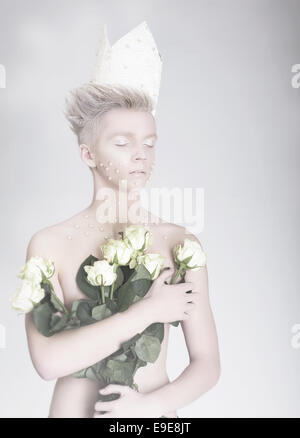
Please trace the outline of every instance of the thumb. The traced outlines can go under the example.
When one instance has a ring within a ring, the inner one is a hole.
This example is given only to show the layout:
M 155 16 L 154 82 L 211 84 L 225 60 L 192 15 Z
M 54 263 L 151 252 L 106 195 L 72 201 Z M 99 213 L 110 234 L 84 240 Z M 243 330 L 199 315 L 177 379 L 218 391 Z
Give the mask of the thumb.
M 163 282 L 166 281 L 172 277 L 173 273 L 173 269 L 170 267 L 172 266 L 168 266 L 163 269 L 158 277 L 159 281 Z

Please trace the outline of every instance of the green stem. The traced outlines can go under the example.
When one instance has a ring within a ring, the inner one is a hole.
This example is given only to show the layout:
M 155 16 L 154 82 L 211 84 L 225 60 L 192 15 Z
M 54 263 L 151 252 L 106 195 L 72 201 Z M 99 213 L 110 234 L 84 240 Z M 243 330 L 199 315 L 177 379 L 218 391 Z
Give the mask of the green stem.
M 175 275 L 171 280 L 171 283 L 169 284 L 173 284 L 175 283 L 183 268 L 183 266 L 181 263 Z
M 106 303 L 105 302 L 105 298 L 104 287 L 105 286 L 101 285 L 101 290 L 102 300 L 102 304 Z
M 55 293 L 52 285 L 50 281 L 49 283 L 51 290 L 51 292 L 52 296 L 58 305 L 60 305 L 63 309 L 65 314 L 69 314 L 70 313 L 69 310 L 68 310 L 57 296 Z
M 101 293 L 101 287 L 100 285 L 98 292 L 98 303 L 99 305 L 102 304 Z
M 110 297 L 111 301 L 113 299 L 113 295 L 115 282 L 113 283 L 112 283 L 110 291 Z M 114 264 L 114 272 L 115 274 L 118 266 L 118 264 Z
M 50 292 L 53 298 L 56 302 L 58 305 L 62 307 L 65 314 L 69 314 L 70 313 L 69 310 L 68 310 L 57 296 L 54 291 L 53 285 L 52 284 L 50 280 L 46 277 L 41 269 L 40 268 L 42 275 L 42 281 L 48 284 L 50 288 Z
M 110 291 L 110 298 L 112 301 L 113 298 L 114 284 L 115 283 L 112 283 Z

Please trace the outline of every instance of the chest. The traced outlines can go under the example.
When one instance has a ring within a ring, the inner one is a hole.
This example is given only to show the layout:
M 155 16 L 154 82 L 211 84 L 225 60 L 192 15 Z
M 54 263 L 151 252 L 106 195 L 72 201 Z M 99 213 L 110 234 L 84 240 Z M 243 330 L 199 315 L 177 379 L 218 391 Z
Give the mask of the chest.
M 72 245 L 65 245 L 62 249 L 63 253 L 61 258 L 62 262 L 61 261 L 58 278 L 64 295 L 65 304 L 69 309 L 74 301 L 83 298 L 87 298 L 85 294 L 78 288 L 76 281 L 76 277 L 78 270 L 84 259 L 91 255 L 95 256 L 101 261 L 103 257 L 100 247 L 105 241 L 83 241 L 83 243 L 80 240 L 72 242 Z M 173 259 L 172 249 L 165 240 L 156 235 L 151 244 L 145 253 L 157 253 L 164 257 L 164 262 L 163 267 L 170 266 L 173 270 L 175 267 Z

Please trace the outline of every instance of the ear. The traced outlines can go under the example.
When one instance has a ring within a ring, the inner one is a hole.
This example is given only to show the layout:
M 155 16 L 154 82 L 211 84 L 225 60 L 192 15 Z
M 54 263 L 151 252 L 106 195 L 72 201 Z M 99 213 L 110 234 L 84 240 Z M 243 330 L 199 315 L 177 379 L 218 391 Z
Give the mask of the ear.
M 85 144 L 80 144 L 79 146 L 80 152 L 80 156 L 83 162 L 90 167 L 96 167 L 95 158 L 93 153 L 91 152 L 90 147 Z

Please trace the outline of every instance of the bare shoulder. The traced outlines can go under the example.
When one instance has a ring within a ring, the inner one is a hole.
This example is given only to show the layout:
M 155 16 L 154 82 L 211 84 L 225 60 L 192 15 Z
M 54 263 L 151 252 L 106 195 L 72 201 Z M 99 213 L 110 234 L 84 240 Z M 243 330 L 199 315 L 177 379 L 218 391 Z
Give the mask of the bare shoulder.
M 75 215 L 69 219 L 50 226 L 45 227 L 35 232 L 30 239 L 27 247 L 26 256 L 26 263 L 31 257 L 38 256 L 52 260 L 55 268 L 53 276 L 51 278 L 51 282 L 54 288 L 56 294 L 64 303 L 65 301 L 64 294 L 60 282 L 60 272 L 65 260 L 69 258 L 68 250 L 66 249 L 67 245 L 63 245 L 69 232 L 71 232 L 78 215 Z
M 189 231 L 186 227 L 172 223 L 165 222 L 158 224 L 157 230 L 159 238 L 162 238 L 168 245 L 171 250 L 176 244 L 180 243 L 184 244 L 184 239 L 188 239 L 199 243 L 203 249 L 203 247 L 198 237 Z
M 67 237 L 69 233 L 71 233 L 74 228 L 74 224 L 79 216 L 82 212 L 75 215 L 68 219 L 52 225 L 43 228 L 35 232 L 30 239 L 28 244 L 26 256 L 26 261 L 32 256 L 38 255 L 42 257 L 49 258 L 56 262 L 58 265 L 63 257 L 64 252 L 63 243 Z

